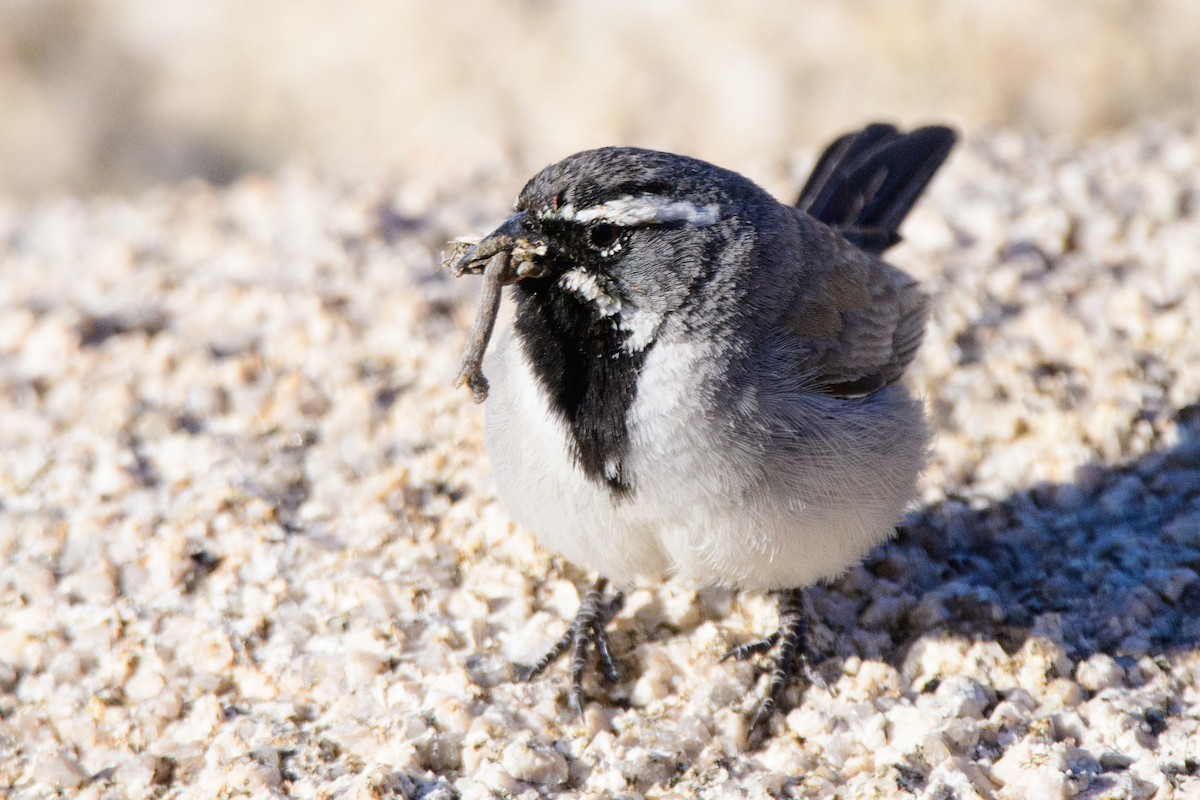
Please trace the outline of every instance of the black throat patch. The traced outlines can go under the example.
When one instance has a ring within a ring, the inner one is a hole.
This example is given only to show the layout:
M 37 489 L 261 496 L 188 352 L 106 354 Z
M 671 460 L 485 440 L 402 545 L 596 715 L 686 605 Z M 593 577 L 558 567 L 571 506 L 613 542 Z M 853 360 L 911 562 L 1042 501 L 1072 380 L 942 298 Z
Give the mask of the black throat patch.
M 637 381 L 648 348 L 630 352 L 623 346 L 625 334 L 614 329 L 611 320 L 600 318 L 584 303 L 555 287 L 553 279 L 523 282 L 517 288 L 518 311 L 514 325 L 528 359 L 549 399 L 552 411 L 564 419 L 572 441 L 573 457 L 589 479 L 607 486 L 617 496 L 629 495 L 634 489 L 624 463 L 628 448 L 628 415 L 636 395 Z

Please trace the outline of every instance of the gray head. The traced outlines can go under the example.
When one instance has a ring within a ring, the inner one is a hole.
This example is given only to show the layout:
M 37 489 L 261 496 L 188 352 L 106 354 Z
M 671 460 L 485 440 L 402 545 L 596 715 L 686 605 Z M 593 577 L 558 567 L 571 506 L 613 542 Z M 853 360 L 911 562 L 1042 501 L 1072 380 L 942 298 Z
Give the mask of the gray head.
M 548 243 L 547 262 L 560 290 L 575 295 L 628 333 L 623 346 L 637 350 L 651 343 L 666 316 L 681 309 L 698 281 L 703 281 L 719 258 L 719 251 L 737 235 L 744 219 L 758 216 L 751 207 L 775 202 L 744 177 L 695 159 L 654 151 L 630 148 L 606 148 L 579 153 L 542 170 L 527 183 L 517 201 L 516 210 L 527 215 L 526 225 Z
M 666 317 L 682 308 L 696 282 L 707 278 L 721 251 L 743 233 L 745 219 L 762 219 L 762 211 L 776 202 L 743 176 L 692 158 L 643 149 L 610 147 L 580 152 L 541 170 L 523 187 L 515 206 L 515 214 L 460 261 L 460 271 L 504 249 L 518 262 L 511 276 L 523 311 L 533 311 L 524 300 L 535 296 L 551 315 L 579 335 L 609 329 L 619 334 L 622 350 L 643 350 L 653 342 Z

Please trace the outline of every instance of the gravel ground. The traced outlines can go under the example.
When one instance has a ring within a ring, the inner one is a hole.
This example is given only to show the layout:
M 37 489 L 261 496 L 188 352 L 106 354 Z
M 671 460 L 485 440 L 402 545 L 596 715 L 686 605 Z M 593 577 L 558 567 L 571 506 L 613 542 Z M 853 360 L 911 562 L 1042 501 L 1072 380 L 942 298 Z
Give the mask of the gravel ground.
M 776 621 L 771 597 L 653 587 L 633 592 L 612 631 L 624 685 L 591 684 L 583 721 L 568 711 L 563 667 L 531 685 L 514 683 L 511 662 L 532 659 L 561 631 L 588 576 L 539 550 L 498 505 L 481 443 L 482 409 L 451 385 L 480 284 L 438 270 L 445 241 L 498 223 L 525 177 L 503 163 L 473 175 L 430 163 L 371 185 L 332 186 L 300 170 L 241 181 L 225 191 L 191 183 L 131 197 L 0 205 L 0 795 L 19 797 L 657 797 L 1200 798 L 1200 335 L 1200 131 L 1150 126 L 1078 149 L 997 131 L 968 138 L 912 218 L 893 260 L 924 280 L 936 299 L 927 338 L 912 374 L 939 430 L 932 464 L 901 534 L 840 579 L 813 591 L 814 636 L 832 692 L 797 685 L 765 748 L 745 752 L 746 718 L 766 684 L 759 664 L 719 663 L 723 649 L 767 631 Z M 790 171 L 754 177 L 789 194 L 813 156 L 801 153 Z

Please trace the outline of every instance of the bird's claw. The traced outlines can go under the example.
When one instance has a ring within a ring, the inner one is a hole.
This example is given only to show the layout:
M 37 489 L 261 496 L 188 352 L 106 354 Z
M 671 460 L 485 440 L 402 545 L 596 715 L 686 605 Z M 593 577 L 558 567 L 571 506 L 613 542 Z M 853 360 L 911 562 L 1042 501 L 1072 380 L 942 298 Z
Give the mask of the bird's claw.
M 721 659 L 722 663 L 732 658 L 738 661 L 743 661 L 753 656 L 767 652 L 775 646 L 779 638 L 778 631 L 763 639 L 729 648 Z
M 570 649 L 572 653 L 571 664 L 571 686 L 568 698 L 569 704 L 581 718 L 584 712 L 584 698 L 583 681 L 589 659 L 589 650 L 595 650 L 603 677 L 610 683 L 616 683 L 621 678 L 612 655 L 610 639 L 604 629 L 623 604 L 624 596 L 620 591 L 607 600 L 603 595 L 608 582 L 601 578 L 585 596 L 573 621 L 563 635 L 534 665 L 518 668 L 518 677 L 525 682 L 531 681 L 543 672 Z
M 828 683 L 813 666 L 809 656 L 802 592 L 797 588 L 786 593 L 781 604 L 779 630 L 764 639 L 732 648 L 727 652 L 722 660 L 731 658 L 742 660 L 778 647 L 778 651 L 772 671 L 767 693 L 756 709 L 749 726 L 748 741 L 751 749 L 756 749 L 766 737 L 769 722 L 780 705 L 788 685 L 798 672 L 811 684 L 829 690 Z

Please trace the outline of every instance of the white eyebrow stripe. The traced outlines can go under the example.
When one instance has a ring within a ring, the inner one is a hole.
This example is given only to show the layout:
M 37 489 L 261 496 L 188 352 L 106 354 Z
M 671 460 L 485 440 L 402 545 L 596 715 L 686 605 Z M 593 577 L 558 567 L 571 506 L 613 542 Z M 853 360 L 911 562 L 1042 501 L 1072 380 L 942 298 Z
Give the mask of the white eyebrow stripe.
M 676 222 L 683 222 L 693 227 L 706 227 L 714 224 L 720 220 L 720 207 L 715 203 L 699 206 L 688 201 L 672 200 L 654 195 L 626 195 L 594 206 L 576 209 L 571 203 L 541 216 L 547 219 L 556 219 L 584 224 L 600 221 L 623 227 Z

